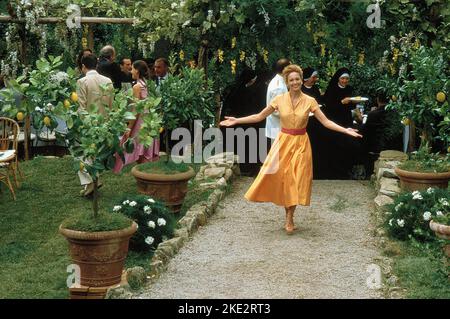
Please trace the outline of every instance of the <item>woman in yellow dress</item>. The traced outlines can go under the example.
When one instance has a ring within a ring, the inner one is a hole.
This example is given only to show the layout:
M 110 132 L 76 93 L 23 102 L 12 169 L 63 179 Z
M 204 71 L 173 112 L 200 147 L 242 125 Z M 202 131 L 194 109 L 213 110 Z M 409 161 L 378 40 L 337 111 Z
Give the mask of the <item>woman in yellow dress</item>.
M 279 111 L 281 122 L 281 131 L 276 138 L 258 175 L 244 197 L 250 201 L 259 202 L 271 202 L 279 206 L 284 206 L 286 213 L 285 229 L 288 234 L 292 234 L 295 228 L 294 221 L 294 214 L 296 205 L 309 206 L 310 202 L 313 176 L 312 169 L 312 155 L 310 143 L 306 130 L 310 112 L 312 112 L 319 122 L 328 129 L 361 138 L 357 131 L 351 128 L 344 128 L 326 118 L 320 109 L 315 99 L 304 94 L 301 90 L 303 75 L 302 69 L 296 65 L 289 65 L 283 70 L 283 75 L 288 87 L 288 92 L 278 96 L 271 101 L 270 105 L 263 109 L 260 113 L 241 118 L 227 117 L 219 125 L 227 127 L 242 124 L 258 123 L 275 111 Z

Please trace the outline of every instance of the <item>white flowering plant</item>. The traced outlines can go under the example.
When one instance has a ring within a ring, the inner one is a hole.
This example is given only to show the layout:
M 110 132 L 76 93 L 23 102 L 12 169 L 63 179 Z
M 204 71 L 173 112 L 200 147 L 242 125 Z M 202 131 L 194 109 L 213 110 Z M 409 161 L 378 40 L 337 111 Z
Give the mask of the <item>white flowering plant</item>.
M 137 231 L 130 241 L 130 249 L 141 252 L 152 250 L 156 249 L 159 243 L 167 239 L 172 238 L 176 222 L 172 212 L 166 207 L 164 203 L 144 195 L 135 195 L 122 198 L 111 210 L 112 213 L 121 213 L 136 222 L 139 226 Z
M 436 239 L 429 227 L 430 220 L 438 220 L 449 216 L 450 212 L 450 191 L 446 189 L 430 188 L 424 191 L 417 191 L 401 194 L 395 199 L 394 203 L 388 206 L 389 209 L 385 217 L 385 226 L 392 237 L 402 240 L 406 240 L 412 238 L 422 241 L 433 241 Z

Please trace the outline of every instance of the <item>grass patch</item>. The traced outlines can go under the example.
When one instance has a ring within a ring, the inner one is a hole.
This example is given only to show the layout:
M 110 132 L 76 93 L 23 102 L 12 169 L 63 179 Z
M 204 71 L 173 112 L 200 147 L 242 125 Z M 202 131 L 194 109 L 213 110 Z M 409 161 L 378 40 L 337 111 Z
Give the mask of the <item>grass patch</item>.
M 344 196 L 338 195 L 337 195 L 335 200 L 333 204 L 329 205 L 329 209 L 335 212 L 340 213 L 345 210 L 348 206 L 348 200 L 343 197 Z
M 174 163 L 171 159 L 167 161 L 167 157 L 161 157 L 159 161 L 145 163 L 137 165 L 137 167 L 141 172 L 153 174 L 174 174 L 187 172 L 189 169 L 189 165 L 185 163 Z
M 445 265 L 445 258 L 439 245 L 434 245 L 427 247 L 422 244 L 415 244 L 412 242 L 397 242 L 401 249 L 402 253 L 394 258 L 394 263 L 393 270 L 395 274 L 399 279 L 401 287 L 406 288 L 407 293 L 406 297 L 414 299 L 450 299 L 449 267 Z
M 99 212 L 97 217 L 95 218 L 92 212 L 81 212 L 64 220 L 62 224 L 64 228 L 77 231 L 90 232 L 97 232 L 108 231 L 121 230 L 127 228 L 131 226 L 132 221 L 123 215 L 118 213 L 113 213 Z
M 8 190 L 1 183 L 0 202 L 0 234 L 0 283 L 0 298 L 68 298 L 69 294 L 66 285 L 67 276 L 66 267 L 71 264 L 68 251 L 68 245 L 66 239 L 58 233 L 58 229 L 63 220 L 83 212 L 87 213 L 92 211 L 92 201 L 78 195 L 81 188 L 77 175 L 73 170 L 73 158 L 51 159 L 38 157 L 33 160 L 21 163 L 21 167 L 26 177 L 17 193 L 17 201 L 13 201 Z M 123 169 L 121 174 L 115 175 L 111 171 L 101 175 L 101 179 L 104 185 L 99 191 L 99 205 L 101 210 L 110 212 L 117 201 L 124 196 L 137 194 L 136 181 L 130 173 L 132 165 Z M 130 251 L 126 261 L 126 267 L 142 266 L 148 271 L 152 250 L 142 254 L 135 253 Z M 208 195 L 192 187 L 195 183 L 188 188 L 195 191 L 188 192 L 187 201 L 183 206 L 184 211 Z M 193 166 L 197 171 L 200 165 Z

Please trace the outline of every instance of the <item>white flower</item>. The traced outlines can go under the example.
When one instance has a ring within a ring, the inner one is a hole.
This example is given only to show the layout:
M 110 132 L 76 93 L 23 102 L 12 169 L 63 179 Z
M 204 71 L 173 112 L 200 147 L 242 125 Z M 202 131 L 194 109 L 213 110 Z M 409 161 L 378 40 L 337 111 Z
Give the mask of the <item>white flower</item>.
M 419 191 L 415 191 L 411 194 L 413 195 L 413 199 L 416 200 L 422 200 L 423 198 Z
M 50 80 L 53 82 L 57 82 L 59 85 L 62 82 L 68 82 L 69 78 L 68 74 L 64 72 L 60 71 L 55 74 L 53 74 L 50 76 Z
M 444 198 L 440 198 L 439 201 L 439 203 L 443 205 L 444 206 L 449 206 L 449 205 L 448 201 Z
M 37 112 L 43 112 L 43 109 L 39 107 L 36 107 L 35 110 Z
M 133 201 L 129 203 L 129 206 L 134 207 L 137 205 L 137 202 Z
M 430 194 L 432 194 L 434 191 L 434 189 L 430 187 L 430 188 L 427 189 L 427 193 Z
M 128 200 L 126 200 L 121 204 L 126 205 L 130 203 L 130 201 Z
M 185 21 L 182 25 L 183 29 L 184 28 L 190 25 L 191 21 L 192 20 L 189 20 Z
M 154 229 L 155 229 L 156 225 L 154 221 L 149 221 L 148 223 L 148 227 Z
M 148 245 L 152 245 L 154 241 L 154 238 L 150 236 L 148 236 L 145 240 L 145 241 Z
M 113 211 L 113 212 L 117 212 L 121 210 L 122 206 L 118 205 L 116 206 L 114 206 Z
M 150 206 L 145 206 L 144 209 L 144 213 L 149 214 L 153 211 L 152 210 Z
M 153 203 L 154 205 L 155 201 L 155 200 L 150 198 L 151 199 L 148 199 L 149 204 L 150 203 Z
M 443 211 L 438 211 L 437 210 L 436 215 L 440 217 L 444 216 L 445 215 L 441 212 Z
M 402 202 L 400 203 L 395 207 L 395 211 L 398 212 L 399 210 L 404 204 Z
M 175 2 L 174 1 L 171 5 L 172 10 L 173 9 L 177 8 L 178 4 Z
M 393 219 L 390 219 L 389 222 L 389 224 L 392 228 L 393 224 Z
M 158 224 L 158 226 L 165 226 L 166 224 L 166 220 L 162 218 L 158 218 L 157 222 Z
M 402 218 L 402 220 L 397 219 L 397 223 L 399 227 L 403 228 L 405 224 L 405 222 Z
M 430 220 L 432 216 L 431 212 L 428 211 L 424 213 L 423 216 L 423 217 L 425 221 L 429 221 Z

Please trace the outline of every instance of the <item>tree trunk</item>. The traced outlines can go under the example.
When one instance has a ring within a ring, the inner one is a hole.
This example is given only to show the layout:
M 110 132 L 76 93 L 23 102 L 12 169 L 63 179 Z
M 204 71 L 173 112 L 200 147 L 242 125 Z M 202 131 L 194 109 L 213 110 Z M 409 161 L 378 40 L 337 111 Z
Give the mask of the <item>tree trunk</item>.
M 90 23 L 89 25 L 88 23 L 88 39 L 87 37 L 88 43 L 88 48 L 94 52 L 94 24 Z
M 219 127 L 221 114 L 222 108 L 221 97 L 219 93 L 216 93 L 215 96 L 216 107 L 215 122 L 215 126 L 218 127 Z
M 96 177 L 94 178 L 93 179 L 94 188 L 93 195 L 93 206 L 94 218 L 97 218 L 98 216 L 98 178 Z
M 25 117 L 24 134 L 24 144 L 25 160 L 29 160 L 30 159 L 30 155 L 29 153 L 30 149 L 30 145 L 31 125 L 31 117 L 32 116 L 28 115 Z

